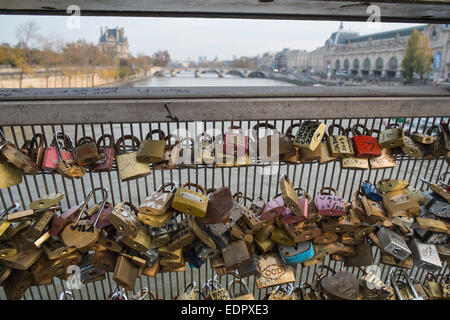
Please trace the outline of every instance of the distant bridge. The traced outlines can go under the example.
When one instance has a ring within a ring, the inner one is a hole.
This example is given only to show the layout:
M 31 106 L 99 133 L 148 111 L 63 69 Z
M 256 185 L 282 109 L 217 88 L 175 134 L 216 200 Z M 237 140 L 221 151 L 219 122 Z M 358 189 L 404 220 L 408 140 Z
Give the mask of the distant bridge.
M 203 74 L 208 73 L 216 73 L 220 79 L 227 75 L 234 75 L 239 76 L 243 78 L 264 78 L 268 76 L 267 72 L 259 70 L 244 68 L 205 68 L 201 67 L 197 68 L 180 68 L 158 67 L 150 67 L 149 73 L 153 76 L 160 76 L 165 73 L 169 73 L 172 77 L 176 77 L 179 72 L 183 71 L 188 72 L 192 72 L 196 77 L 200 77 L 202 73 Z

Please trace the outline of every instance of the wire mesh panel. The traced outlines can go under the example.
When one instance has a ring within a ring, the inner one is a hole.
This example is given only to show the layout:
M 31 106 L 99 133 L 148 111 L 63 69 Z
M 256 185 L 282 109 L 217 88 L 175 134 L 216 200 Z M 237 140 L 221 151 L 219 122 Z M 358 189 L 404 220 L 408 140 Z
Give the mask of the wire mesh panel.
M 110 199 L 113 204 L 125 201 L 140 204 L 150 192 L 154 191 L 161 185 L 170 181 L 175 181 L 179 183 L 194 182 L 207 188 L 230 187 L 232 193 L 241 192 L 251 198 L 261 197 L 267 201 L 280 192 L 279 187 L 279 180 L 285 173 L 296 187 L 301 187 L 312 196 L 316 196 L 322 187 L 333 187 L 339 191 L 340 195 L 348 201 L 365 180 L 374 183 L 383 178 L 407 180 L 413 188 L 428 189 L 420 177 L 435 182 L 440 174 L 449 169 L 444 157 L 428 160 L 397 154 L 395 168 L 375 170 L 356 170 L 342 169 L 340 160 L 322 164 L 315 162 L 290 164 L 286 163 L 255 163 L 246 166 L 219 168 L 212 165 L 195 165 L 191 167 L 166 170 L 153 169 L 151 175 L 128 182 L 121 182 L 115 164 L 112 171 L 99 173 L 89 172 L 78 180 L 68 180 L 57 174 L 47 173 L 39 173 L 33 176 L 25 174 L 23 183 L 16 186 L 0 190 L 0 208 L 7 208 L 11 203 L 19 202 L 23 208 L 28 208 L 31 201 L 53 192 L 63 192 L 65 196 L 61 203 L 64 210 L 83 201 L 91 190 L 97 187 L 107 188 L 110 192 Z M 89 136 L 96 140 L 104 134 L 111 134 L 115 139 L 128 134 L 134 135 L 142 141 L 150 130 L 159 129 L 167 133 L 184 132 L 194 138 L 203 131 L 223 134 L 232 125 L 241 127 L 245 132 L 249 132 L 257 123 L 266 122 L 273 125 L 281 132 L 285 132 L 289 126 L 304 119 L 300 116 L 295 120 L 266 120 L 181 122 L 183 121 L 127 123 L 92 123 L 33 125 L 23 125 L 5 126 L 1 128 L 9 139 L 19 146 L 36 133 L 44 133 L 46 146 L 50 145 L 54 131 L 62 131 L 69 134 L 75 142 L 82 137 Z M 139 276 L 134 292 L 128 292 L 129 297 L 146 287 L 155 294 L 157 298 L 170 299 L 180 294 L 187 284 L 194 281 L 201 285 L 215 274 L 207 260 L 200 269 L 186 267 L 186 272 L 170 272 L 158 273 L 155 278 L 144 276 Z M 444 121 L 448 121 L 448 117 L 374 118 L 311 119 L 324 122 L 328 126 L 338 123 L 346 129 L 360 123 L 368 128 L 382 130 L 388 123 L 395 123 L 403 127 L 406 132 L 425 132 L 426 128 Z M 86 284 L 81 290 L 73 290 L 72 295 L 74 299 L 104 299 L 115 289 L 115 284 L 110 274 L 106 274 L 104 280 Z M 57 299 L 67 288 L 66 281 L 55 277 L 51 285 L 35 286 L 28 291 L 23 299 Z M 311 282 L 320 265 L 305 267 L 298 265 L 296 269 L 296 284 Z M 251 293 L 258 299 L 262 298 L 274 288 L 257 290 L 253 276 L 246 279 Z M 381 269 L 382 280 L 386 280 L 390 267 L 379 264 L 380 254 L 379 249 L 373 248 L 375 261 Z M 424 280 L 427 272 L 420 268 L 414 267 L 409 270 L 410 275 L 420 281 Z M 322 264 L 338 271 L 342 266 L 342 262 L 332 260 L 327 256 Z M 231 275 L 221 276 L 222 287 L 226 287 L 232 279 Z M 448 274 L 448 266 L 445 262 L 439 280 L 442 281 L 442 274 Z M 345 268 L 360 276 L 359 268 Z M 5 299 L 4 290 L 0 288 L 0 298 Z M 97 204 L 100 200 L 94 193 L 94 199 Z M 328 274 L 329 270 L 324 269 L 323 273 Z

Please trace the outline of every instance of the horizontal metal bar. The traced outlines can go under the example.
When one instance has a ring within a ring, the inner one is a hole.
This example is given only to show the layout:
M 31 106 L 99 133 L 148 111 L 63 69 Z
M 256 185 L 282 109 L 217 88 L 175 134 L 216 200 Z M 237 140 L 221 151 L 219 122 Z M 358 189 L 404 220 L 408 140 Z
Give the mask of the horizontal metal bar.
M 83 16 L 119 16 L 174 17 L 232 18 L 283 19 L 310 20 L 314 19 L 323 20 L 367 21 L 368 15 L 366 10 L 369 5 L 376 4 L 381 8 L 382 21 L 391 22 L 419 22 L 442 23 L 450 20 L 450 8 L 448 0 L 410 0 L 406 1 L 394 0 L 379 0 L 375 2 L 352 0 L 299 0 L 295 1 L 287 0 L 281 0 L 269 2 L 259 2 L 252 0 L 224 0 L 220 1 L 202 0 L 185 1 L 181 0 L 113 0 L 106 3 L 86 0 L 80 0 L 76 3 L 81 9 Z M 54 15 L 67 15 L 67 7 L 71 5 L 70 1 L 60 0 L 34 0 L 16 1 L 0 0 L 0 14 Z
M 0 102 L 0 125 L 22 125 L 92 123 L 116 123 L 167 122 L 169 114 L 164 105 L 167 105 L 171 115 L 177 117 L 179 121 L 222 121 L 271 120 L 318 119 L 367 118 L 426 117 L 430 115 L 437 117 L 445 117 L 450 115 L 450 96 L 444 97 L 371 97 L 361 98 L 357 97 L 311 98 L 240 98 L 231 99 L 227 98 L 219 99 L 153 99 L 111 100 L 15 101 Z
M 44 88 L 0 89 L 0 101 L 23 100 L 51 100 L 110 99 L 138 99 L 199 98 L 273 98 L 278 97 L 282 98 L 295 97 L 299 98 L 312 97 L 412 97 L 435 96 L 450 96 L 450 84 L 442 84 L 433 86 L 425 85 L 392 87 L 392 86 L 298 86 L 267 86 L 261 87 L 257 86 L 243 87 L 111 87 L 89 88 L 62 88 L 48 89 Z

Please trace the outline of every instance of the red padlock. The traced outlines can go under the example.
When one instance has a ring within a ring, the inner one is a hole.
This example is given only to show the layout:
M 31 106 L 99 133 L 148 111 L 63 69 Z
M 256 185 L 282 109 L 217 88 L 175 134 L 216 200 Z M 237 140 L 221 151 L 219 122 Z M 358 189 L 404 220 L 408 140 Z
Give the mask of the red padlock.
M 320 194 L 316 198 L 316 204 L 319 214 L 329 216 L 341 216 L 346 214 L 345 205 L 345 200 L 337 195 L 337 191 L 333 188 L 328 187 L 324 187 L 320 190 Z M 324 193 L 324 190 L 328 190 L 333 191 L 336 195 L 332 195 L 329 193 Z
M 99 138 L 97 142 L 97 148 L 99 156 L 99 160 L 90 167 L 91 172 L 106 172 L 112 170 L 115 156 L 115 152 L 114 145 L 115 145 L 114 138 L 109 134 L 105 134 Z M 106 139 L 109 139 L 109 145 L 106 145 Z
M 245 136 L 241 127 L 237 126 L 230 126 L 227 130 L 224 135 L 224 145 L 223 150 L 224 154 L 231 155 L 238 155 L 242 156 L 248 153 L 248 136 Z
M 57 145 L 59 142 L 60 148 L 61 160 L 75 160 L 75 155 L 73 151 L 73 144 L 71 138 L 67 135 L 60 131 L 54 132 L 53 139 L 51 145 L 47 147 L 45 151 L 44 156 L 42 163 L 42 171 L 56 171 L 60 159 L 58 154 Z M 64 143 L 60 143 L 58 139 L 62 139 Z
M 284 201 L 281 195 L 276 195 L 272 200 L 266 203 L 261 214 L 261 219 L 264 220 L 269 220 L 278 216 L 279 216 L 285 212 L 286 208 Z
M 372 158 L 376 157 L 381 156 L 381 150 L 379 146 L 376 138 L 372 136 L 372 132 L 365 126 L 361 124 L 357 124 L 350 129 L 353 135 L 352 139 L 356 157 L 365 158 Z M 362 135 L 357 129 L 357 127 L 361 127 L 366 135 Z

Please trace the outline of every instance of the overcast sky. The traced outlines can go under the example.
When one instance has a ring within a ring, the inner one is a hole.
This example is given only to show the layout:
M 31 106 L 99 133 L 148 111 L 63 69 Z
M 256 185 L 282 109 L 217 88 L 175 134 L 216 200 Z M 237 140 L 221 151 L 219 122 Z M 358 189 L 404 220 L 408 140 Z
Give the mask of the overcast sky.
M 17 44 L 15 31 L 19 25 L 28 21 L 35 21 L 41 34 L 53 39 L 61 39 L 65 41 L 72 41 L 82 38 L 97 45 L 100 34 L 100 27 L 124 27 L 129 42 L 130 52 L 134 55 L 141 53 L 150 55 L 159 49 L 168 50 L 172 58 L 178 60 L 184 60 L 188 59 L 197 60 L 199 56 L 205 56 L 211 59 L 217 56 L 222 60 L 232 59 L 233 55 L 239 56 L 253 56 L 269 51 L 278 51 L 284 48 L 312 50 L 322 45 L 332 32 L 336 31 L 339 27 L 340 21 L 302 21 L 222 19 L 172 18 L 81 17 L 81 28 L 77 30 L 71 30 L 66 26 L 67 18 L 54 16 L 8 16 L 0 15 L 0 43 L 6 42 L 12 44 Z M 413 26 L 418 24 L 381 23 L 378 29 L 374 29 L 374 24 L 362 22 L 344 22 L 344 29 L 358 31 L 361 35 Z

